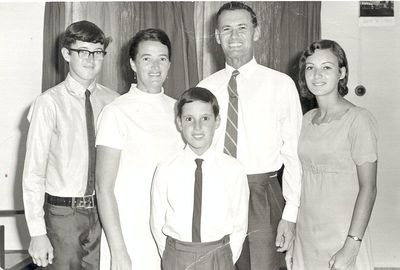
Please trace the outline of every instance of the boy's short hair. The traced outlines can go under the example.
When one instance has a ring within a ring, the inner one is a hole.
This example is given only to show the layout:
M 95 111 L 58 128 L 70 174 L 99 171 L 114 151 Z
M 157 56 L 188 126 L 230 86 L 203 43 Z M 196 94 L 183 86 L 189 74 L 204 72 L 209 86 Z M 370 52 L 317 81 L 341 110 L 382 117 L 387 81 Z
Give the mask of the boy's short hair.
M 69 48 L 78 40 L 84 42 L 95 43 L 99 43 L 103 45 L 105 50 L 111 41 L 111 37 L 106 37 L 103 31 L 95 24 L 85 20 L 81 20 L 83 21 L 78 21 L 69 25 L 66 30 L 63 37 L 62 42 L 62 47 Z
M 192 87 L 184 92 L 178 99 L 176 108 L 177 110 L 177 117 L 181 117 L 182 115 L 182 111 L 183 107 L 186 103 L 190 103 L 196 101 L 200 101 L 205 102 L 211 104 L 215 118 L 219 115 L 219 107 L 217 99 L 214 94 L 211 93 L 208 89 L 200 87 Z
M 145 29 L 138 32 L 135 35 L 131 40 L 130 42 L 129 55 L 132 60 L 135 61 L 136 56 L 137 56 L 139 44 L 144 41 L 157 41 L 166 46 L 167 46 L 168 50 L 168 57 L 170 61 L 171 59 L 171 43 L 169 38 L 167 34 L 162 30 L 154 28 L 148 28 L 150 29 Z

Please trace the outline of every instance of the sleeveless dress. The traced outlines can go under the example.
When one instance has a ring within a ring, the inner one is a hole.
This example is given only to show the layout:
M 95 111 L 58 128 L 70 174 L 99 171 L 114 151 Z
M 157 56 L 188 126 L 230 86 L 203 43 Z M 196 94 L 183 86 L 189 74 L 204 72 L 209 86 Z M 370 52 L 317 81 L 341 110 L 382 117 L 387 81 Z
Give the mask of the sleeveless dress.
M 105 107 L 98 121 L 98 129 L 96 141 L 96 145 L 102 145 L 121 150 L 120 162 L 114 191 L 118 206 L 122 231 L 125 243 L 132 262 L 132 269 L 155 270 L 160 270 L 161 262 L 157 247 L 150 230 L 150 194 L 152 179 L 155 169 L 159 162 L 181 150 L 184 144 L 176 127 L 174 109 L 175 100 L 165 95 L 163 91 L 157 94 L 150 94 L 137 89 L 134 83 L 129 92 L 119 97 Z M 110 270 L 110 253 L 106 237 L 103 232 L 101 243 L 100 270 Z
M 360 165 L 366 162 L 373 162 L 377 160 L 377 126 L 374 117 L 365 109 L 358 107 L 351 107 L 340 119 L 318 125 L 311 122 L 318 109 L 311 110 L 304 115 L 298 149 L 303 171 L 301 201 L 298 216 L 293 258 L 293 270 L 313 270 L 328 269 L 329 261 L 334 254 L 342 247 L 346 239 L 350 226 L 353 210 L 359 189 L 356 165 Z M 373 264 L 370 240 L 367 227 L 356 262 L 356 270 L 373 270 Z

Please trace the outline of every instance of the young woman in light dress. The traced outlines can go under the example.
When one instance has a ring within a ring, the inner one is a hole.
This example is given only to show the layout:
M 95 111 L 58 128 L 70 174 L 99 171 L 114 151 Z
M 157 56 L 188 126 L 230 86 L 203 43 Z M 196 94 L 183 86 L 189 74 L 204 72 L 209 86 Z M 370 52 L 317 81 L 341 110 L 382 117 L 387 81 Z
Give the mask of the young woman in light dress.
M 336 42 L 329 40 L 321 40 L 311 44 L 303 53 L 300 59 L 299 83 L 302 96 L 315 96 L 319 107 L 308 112 L 304 116 L 298 149 L 303 171 L 301 201 L 296 228 L 296 235 L 293 253 L 293 262 L 292 269 L 299 270 L 344 269 L 372 270 L 373 266 L 369 235 L 367 229 L 377 192 L 376 182 L 377 168 L 377 126 L 374 117 L 366 109 L 356 106 L 344 98 L 348 91 L 347 84 L 349 71 L 345 52 Z

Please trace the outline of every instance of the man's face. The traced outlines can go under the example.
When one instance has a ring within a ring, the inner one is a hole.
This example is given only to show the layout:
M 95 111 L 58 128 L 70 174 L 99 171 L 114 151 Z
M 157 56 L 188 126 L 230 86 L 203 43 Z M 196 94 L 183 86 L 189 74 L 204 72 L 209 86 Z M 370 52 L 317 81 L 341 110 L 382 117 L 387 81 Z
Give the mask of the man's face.
M 79 57 L 78 52 L 70 50 L 67 48 L 62 48 L 62 54 L 64 58 L 69 64 L 69 71 L 72 77 L 80 83 L 86 87 L 92 83 L 96 78 L 101 69 L 103 63 L 103 59 L 95 59 L 94 55 L 91 53 L 87 59 L 83 59 Z M 85 42 L 78 40 L 70 46 L 71 49 L 86 50 L 91 52 L 96 51 L 104 51 L 104 45 L 99 43 Z
M 246 10 L 239 9 L 237 10 L 227 10 L 222 12 L 218 20 L 218 27 L 215 32 L 217 43 L 221 45 L 225 55 L 227 63 L 235 68 L 238 68 L 251 60 L 253 56 L 253 43 L 259 39 L 260 35 L 259 28 L 253 26 L 250 13 Z

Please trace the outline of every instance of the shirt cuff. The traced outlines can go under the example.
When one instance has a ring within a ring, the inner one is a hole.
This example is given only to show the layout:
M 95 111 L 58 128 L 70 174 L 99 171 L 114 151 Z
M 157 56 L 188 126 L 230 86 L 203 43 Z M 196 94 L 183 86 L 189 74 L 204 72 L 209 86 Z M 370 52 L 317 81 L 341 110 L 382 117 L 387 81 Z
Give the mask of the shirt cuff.
M 295 223 L 296 223 L 297 219 L 298 209 L 298 207 L 287 203 L 283 210 L 282 219 Z
M 30 224 L 29 225 L 28 227 L 29 231 L 31 237 L 43 235 L 47 234 L 46 226 L 45 223 L 44 219 L 43 219 Z

